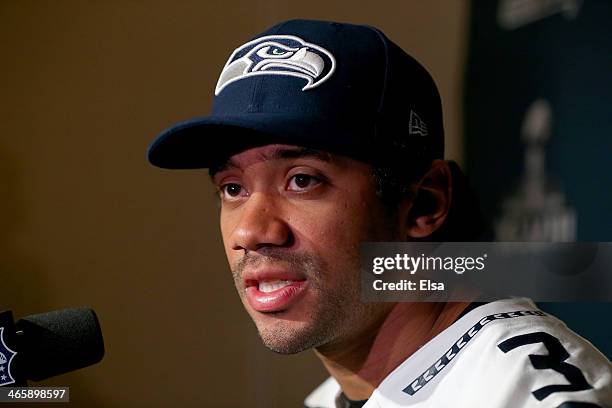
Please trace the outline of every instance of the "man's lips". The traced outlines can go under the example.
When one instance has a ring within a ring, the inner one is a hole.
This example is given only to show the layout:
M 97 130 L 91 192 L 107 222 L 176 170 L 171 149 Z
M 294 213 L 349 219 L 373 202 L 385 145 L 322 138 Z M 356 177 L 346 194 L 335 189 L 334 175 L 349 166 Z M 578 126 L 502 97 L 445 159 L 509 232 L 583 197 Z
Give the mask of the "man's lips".
M 242 277 L 246 287 L 255 285 L 262 281 L 286 280 L 295 281 L 299 281 L 307 279 L 304 275 L 297 272 L 291 271 L 284 269 L 263 268 L 252 270 L 248 269 L 243 272 Z
M 298 274 L 285 271 L 262 270 L 258 271 L 247 271 L 243 276 L 247 299 L 251 307 L 257 311 L 262 312 L 274 312 L 285 310 L 295 303 L 307 287 L 307 280 Z

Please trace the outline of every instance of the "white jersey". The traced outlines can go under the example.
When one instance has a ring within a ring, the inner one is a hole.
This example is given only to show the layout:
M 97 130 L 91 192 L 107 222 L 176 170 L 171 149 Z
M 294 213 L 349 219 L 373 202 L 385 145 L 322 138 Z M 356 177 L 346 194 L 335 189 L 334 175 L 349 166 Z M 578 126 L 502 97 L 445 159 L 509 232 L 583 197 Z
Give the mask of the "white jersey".
M 401 407 L 430 408 L 608 408 L 612 407 L 612 366 L 609 360 L 587 341 L 573 332 L 561 321 L 539 310 L 531 300 L 522 298 L 491 302 L 473 309 L 435 337 L 408 358 L 386 377 L 365 404 L 363 408 L 397 408 Z M 335 401 L 341 390 L 334 378 L 329 378 L 306 398 L 305 405 L 310 408 L 336 408 Z

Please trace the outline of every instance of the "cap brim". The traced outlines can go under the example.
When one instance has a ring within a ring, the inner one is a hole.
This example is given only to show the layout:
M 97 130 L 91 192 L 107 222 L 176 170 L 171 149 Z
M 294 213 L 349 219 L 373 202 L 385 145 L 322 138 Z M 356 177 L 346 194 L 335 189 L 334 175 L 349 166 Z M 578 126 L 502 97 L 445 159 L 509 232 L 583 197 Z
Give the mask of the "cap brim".
M 320 117 L 316 119 L 304 116 L 292 116 L 263 113 L 253 113 L 242 116 L 210 116 L 194 119 L 180 123 L 162 132 L 149 147 L 147 157 L 150 163 L 160 168 L 175 169 L 188 169 L 207 168 L 224 162 L 231 155 L 252 147 L 275 143 L 296 145 L 321 149 L 356 156 L 363 148 L 358 140 L 371 140 L 372 127 L 337 121 L 322 121 Z M 364 137 L 369 133 L 370 137 Z

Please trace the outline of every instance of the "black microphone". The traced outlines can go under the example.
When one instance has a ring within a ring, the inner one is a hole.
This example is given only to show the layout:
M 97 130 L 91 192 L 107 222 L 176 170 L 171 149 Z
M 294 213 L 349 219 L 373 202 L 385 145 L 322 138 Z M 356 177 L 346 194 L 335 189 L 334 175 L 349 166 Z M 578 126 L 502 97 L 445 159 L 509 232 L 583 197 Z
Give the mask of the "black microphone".
M 0 380 L 0 384 L 15 386 L 22 384 L 27 380 L 39 381 L 85 367 L 100 362 L 104 355 L 104 347 L 102 334 L 98 319 L 94 311 L 88 308 L 76 308 L 55 311 L 28 316 L 12 324 L 12 312 L 6 312 L 0 313 L 0 329 L 4 335 L 0 342 L 0 353 L 5 352 L 0 357 L 0 369 L 4 366 L 5 377 L 4 381 Z

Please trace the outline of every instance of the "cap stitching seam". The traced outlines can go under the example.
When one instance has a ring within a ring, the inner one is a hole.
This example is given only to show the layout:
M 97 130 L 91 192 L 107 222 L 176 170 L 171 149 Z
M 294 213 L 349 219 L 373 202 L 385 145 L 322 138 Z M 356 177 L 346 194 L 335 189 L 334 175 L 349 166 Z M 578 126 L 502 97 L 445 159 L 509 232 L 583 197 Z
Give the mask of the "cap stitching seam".
M 258 77 L 253 87 L 250 103 L 247 112 L 254 113 L 261 112 L 261 106 L 254 107 L 257 101 L 259 93 L 262 83 L 265 79 L 262 75 L 259 79 Z M 286 21 L 281 24 L 274 30 L 274 34 L 278 35 L 281 31 L 283 27 L 287 25 L 291 21 Z M 258 36 L 261 37 L 261 34 Z
M 389 56 L 388 47 L 382 34 L 376 27 L 366 26 L 374 31 L 377 35 L 383 46 L 385 55 L 385 69 L 382 89 L 378 108 L 377 112 L 379 115 L 382 111 L 383 103 L 386 93 L 387 84 L 388 80 L 389 62 Z

